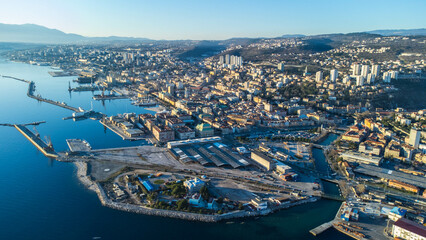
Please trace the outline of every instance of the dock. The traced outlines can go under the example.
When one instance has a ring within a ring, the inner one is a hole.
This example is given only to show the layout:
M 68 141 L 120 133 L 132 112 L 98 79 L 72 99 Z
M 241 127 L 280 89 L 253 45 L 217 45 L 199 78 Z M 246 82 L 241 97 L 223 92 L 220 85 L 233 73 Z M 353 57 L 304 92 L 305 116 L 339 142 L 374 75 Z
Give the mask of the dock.
M 344 234 L 357 240 L 362 240 L 366 239 L 364 234 L 361 233 L 348 227 L 345 227 L 340 224 L 335 224 L 333 225 L 335 229 Z
M 52 158 L 57 158 L 58 156 L 51 146 L 50 146 L 46 143 L 40 139 L 40 137 L 35 134 L 26 127 L 27 126 L 21 125 L 14 125 L 15 128 L 22 134 L 47 157 Z
M 107 120 L 106 122 L 104 118 L 99 121 L 103 126 L 104 126 L 112 131 L 119 136 L 124 140 L 136 141 L 139 140 L 144 140 L 147 138 L 145 137 L 130 137 L 124 134 L 123 130 L 121 128 L 117 127 L 112 124 L 108 123 L 108 122 Z
M 87 152 L 92 150 L 91 146 L 90 145 L 86 140 L 78 139 L 66 139 L 67 144 L 71 152 Z
M 315 236 L 316 236 L 322 233 L 331 227 L 335 227 L 335 225 L 338 221 L 341 214 L 341 212 L 345 204 L 345 202 L 343 202 L 339 208 L 339 209 L 336 214 L 334 219 L 331 221 L 325 223 L 309 231 L 309 232 Z
M 75 112 L 81 112 L 82 110 L 83 109 L 72 107 L 73 106 L 68 106 L 65 102 L 61 102 L 48 99 L 41 97 L 40 95 L 36 96 L 34 94 L 35 89 L 35 85 L 34 82 L 30 81 L 29 86 L 27 94 L 28 97 L 35 99 L 39 101 L 44 102 L 58 106 Z
M 310 229 L 310 233 L 314 235 L 315 236 L 316 236 L 320 234 L 328 229 L 333 226 L 334 220 L 333 221 L 327 222 L 311 230 Z
M 38 96 L 34 95 L 35 88 L 35 84 L 34 82 L 10 76 L 6 76 L 2 75 L 3 78 L 8 78 L 23 82 L 28 83 L 29 85 L 27 93 L 28 98 L 29 97 L 35 99 L 39 101 L 44 102 L 58 106 L 75 112 L 83 112 L 84 110 L 80 108 L 76 108 L 71 106 L 68 106 L 65 102 L 61 102 L 48 99 L 44 98 L 39 95 Z

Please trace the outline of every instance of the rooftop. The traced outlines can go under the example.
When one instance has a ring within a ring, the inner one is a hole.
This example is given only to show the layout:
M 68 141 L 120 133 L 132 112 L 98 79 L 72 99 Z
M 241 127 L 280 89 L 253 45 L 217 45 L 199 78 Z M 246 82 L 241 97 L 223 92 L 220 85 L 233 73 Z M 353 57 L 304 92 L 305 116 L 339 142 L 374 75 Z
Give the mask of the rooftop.
M 399 218 L 394 224 L 394 225 L 409 231 L 423 237 L 424 239 L 426 236 L 426 227 L 415 222 L 404 218 Z
M 426 188 L 426 182 L 424 177 L 412 175 L 398 171 L 383 168 L 370 165 L 361 164 L 353 171 L 363 174 L 380 178 L 395 180 L 414 185 L 419 187 Z

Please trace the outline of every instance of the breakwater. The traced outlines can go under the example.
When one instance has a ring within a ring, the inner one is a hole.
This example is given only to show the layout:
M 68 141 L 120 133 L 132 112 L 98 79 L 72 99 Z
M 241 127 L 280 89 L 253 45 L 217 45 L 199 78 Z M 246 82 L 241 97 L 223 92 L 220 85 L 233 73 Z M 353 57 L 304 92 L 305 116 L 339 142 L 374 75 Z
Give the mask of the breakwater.
M 290 203 L 280 205 L 272 209 L 268 209 L 263 211 L 256 211 L 252 212 L 241 210 L 231 212 L 223 214 L 211 215 L 193 213 L 170 210 L 147 208 L 149 207 L 125 203 L 114 202 L 109 198 L 102 187 L 98 182 L 92 181 L 88 173 L 87 162 L 76 162 L 74 163 L 77 167 L 77 175 L 79 180 L 88 188 L 96 193 L 103 206 L 104 206 L 123 211 L 131 212 L 140 214 L 157 216 L 187 220 L 191 221 L 210 222 L 217 222 L 230 219 L 251 217 L 264 216 L 279 210 L 288 208 L 299 205 L 317 201 L 320 198 L 314 197 Z

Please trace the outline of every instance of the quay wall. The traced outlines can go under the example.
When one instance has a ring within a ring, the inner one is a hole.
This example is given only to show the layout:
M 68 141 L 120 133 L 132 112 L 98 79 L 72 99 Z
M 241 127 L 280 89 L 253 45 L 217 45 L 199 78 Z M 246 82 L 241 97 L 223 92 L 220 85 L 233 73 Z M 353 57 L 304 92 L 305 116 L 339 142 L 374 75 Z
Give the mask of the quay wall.
M 289 203 L 278 206 L 273 209 L 269 209 L 262 211 L 251 212 L 240 210 L 218 215 L 211 215 L 201 214 L 160 209 L 155 209 L 133 204 L 114 202 L 109 198 L 100 184 L 91 180 L 87 173 L 87 162 L 73 162 L 77 167 L 77 176 L 82 183 L 91 190 L 95 191 L 102 204 L 104 206 L 119 210 L 141 214 L 165 217 L 176 218 L 185 220 L 207 222 L 217 222 L 229 219 L 250 217 L 263 216 L 279 210 L 288 208 L 294 206 L 316 201 L 320 198 L 315 197 L 298 201 L 293 203 Z

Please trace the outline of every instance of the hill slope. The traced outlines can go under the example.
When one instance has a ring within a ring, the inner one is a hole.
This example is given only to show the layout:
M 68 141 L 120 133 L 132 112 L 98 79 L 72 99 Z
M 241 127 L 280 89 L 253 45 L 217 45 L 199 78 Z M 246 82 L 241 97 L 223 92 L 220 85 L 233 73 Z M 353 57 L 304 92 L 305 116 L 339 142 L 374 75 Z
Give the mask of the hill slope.
M 145 38 L 119 37 L 114 36 L 108 37 L 87 37 L 76 34 L 70 34 L 54 29 L 47 28 L 39 25 L 31 24 L 24 24 L 20 25 L 10 24 L 4 24 L 0 23 L 0 42 L 9 42 L 32 43 L 55 44 L 78 43 L 93 42 L 97 42 L 130 41 L 145 41 L 150 40 Z

